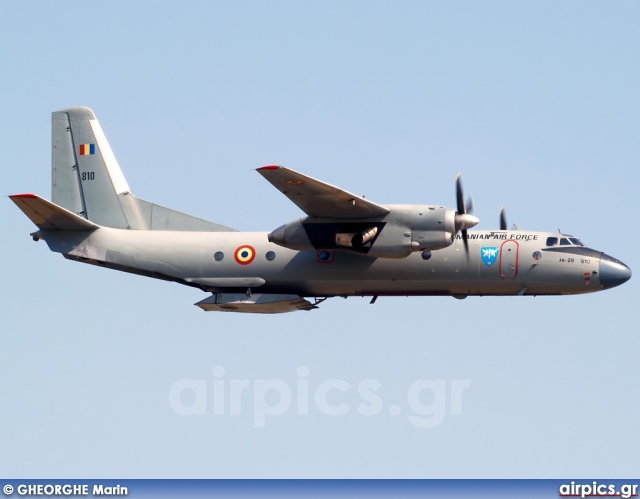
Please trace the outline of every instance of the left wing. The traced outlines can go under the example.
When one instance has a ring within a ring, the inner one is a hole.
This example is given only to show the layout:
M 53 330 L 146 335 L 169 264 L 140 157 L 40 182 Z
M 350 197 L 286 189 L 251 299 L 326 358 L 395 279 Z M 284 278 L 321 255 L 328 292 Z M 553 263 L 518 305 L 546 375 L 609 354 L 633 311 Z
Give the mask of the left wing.
M 303 211 L 308 215 L 314 217 L 348 219 L 361 219 L 378 217 L 386 215 L 390 210 L 385 207 L 349 192 L 281 166 L 266 166 L 256 170 L 267 180 L 292 201 Z

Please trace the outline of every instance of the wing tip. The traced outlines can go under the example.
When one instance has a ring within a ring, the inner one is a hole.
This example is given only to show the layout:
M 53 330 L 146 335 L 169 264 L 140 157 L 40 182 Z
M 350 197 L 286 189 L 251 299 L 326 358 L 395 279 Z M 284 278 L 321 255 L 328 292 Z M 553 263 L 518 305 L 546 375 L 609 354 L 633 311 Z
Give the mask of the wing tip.
M 16 194 L 8 196 L 12 199 L 17 198 L 37 198 L 38 196 L 34 194 L 30 193 L 27 193 L 23 194 Z
M 283 166 L 275 165 L 267 165 L 269 166 L 264 166 L 257 169 L 257 171 L 266 170 L 272 170 L 281 169 L 282 167 Z

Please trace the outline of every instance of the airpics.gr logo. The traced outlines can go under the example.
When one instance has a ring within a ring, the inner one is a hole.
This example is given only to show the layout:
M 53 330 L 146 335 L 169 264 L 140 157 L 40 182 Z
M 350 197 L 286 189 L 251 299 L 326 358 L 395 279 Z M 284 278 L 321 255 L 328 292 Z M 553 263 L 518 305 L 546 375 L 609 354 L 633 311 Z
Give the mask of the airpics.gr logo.
M 481 253 L 481 257 L 484 263 L 489 267 L 490 267 L 494 264 L 498 257 L 499 251 L 499 247 L 482 247 L 480 251 Z

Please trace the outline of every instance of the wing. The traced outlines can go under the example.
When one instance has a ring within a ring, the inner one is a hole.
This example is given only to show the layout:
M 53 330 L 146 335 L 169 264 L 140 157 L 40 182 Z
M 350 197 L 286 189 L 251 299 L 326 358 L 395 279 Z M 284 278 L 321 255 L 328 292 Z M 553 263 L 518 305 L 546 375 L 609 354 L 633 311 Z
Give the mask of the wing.
M 386 215 L 390 210 L 385 207 L 349 192 L 281 166 L 266 166 L 256 170 L 267 180 L 292 201 L 309 216 L 326 218 L 355 219 L 373 218 Z

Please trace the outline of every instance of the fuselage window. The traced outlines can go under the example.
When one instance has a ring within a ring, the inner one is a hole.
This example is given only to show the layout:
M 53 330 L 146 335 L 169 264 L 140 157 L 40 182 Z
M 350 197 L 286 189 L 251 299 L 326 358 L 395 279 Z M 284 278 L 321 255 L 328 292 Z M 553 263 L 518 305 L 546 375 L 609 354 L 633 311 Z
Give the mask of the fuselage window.
M 271 251 L 268 251 L 265 256 L 268 261 L 272 261 L 274 260 L 276 256 L 275 252 Z
M 556 237 L 548 237 L 546 243 L 547 246 L 555 246 L 558 242 L 558 238 Z
M 214 259 L 217 261 L 222 261 L 224 257 L 224 253 L 220 251 L 219 251 L 214 254 Z
M 567 238 L 562 238 L 560 241 L 560 245 L 565 246 L 570 246 L 571 244 Z

